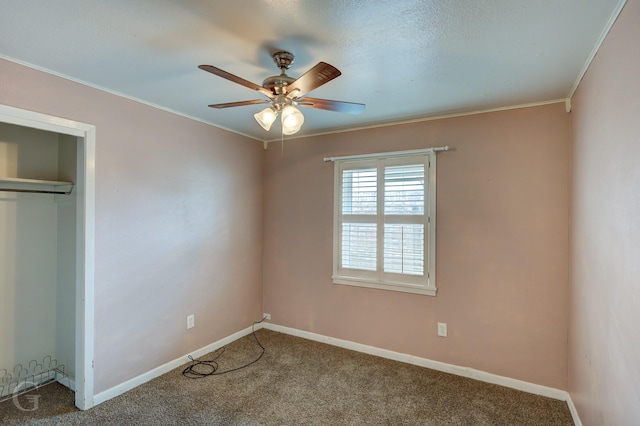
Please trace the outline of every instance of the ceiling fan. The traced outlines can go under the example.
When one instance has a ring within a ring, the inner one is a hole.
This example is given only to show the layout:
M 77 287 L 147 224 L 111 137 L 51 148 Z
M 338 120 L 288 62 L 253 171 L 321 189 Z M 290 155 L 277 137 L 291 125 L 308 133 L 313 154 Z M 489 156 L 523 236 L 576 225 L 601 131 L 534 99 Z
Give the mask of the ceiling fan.
M 273 52 L 272 57 L 276 65 L 281 71 L 280 75 L 268 77 L 264 80 L 261 86 L 241 78 L 211 65 L 200 65 L 198 68 L 233 82 L 257 91 L 266 96 L 267 99 L 261 99 L 215 104 L 208 105 L 213 108 L 225 108 L 258 104 L 272 104 L 258 113 L 254 114 L 255 119 L 267 132 L 280 113 L 283 134 L 288 135 L 297 133 L 301 128 L 305 118 L 296 106 L 354 114 L 364 112 L 365 104 L 329 100 L 309 97 L 305 95 L 315 89 L 341 75 L 340 71 L 328 63 L 320 62 L 297 79 L 287 76 L 286 71 L 294 61 L 294 55 L 286 51 Z

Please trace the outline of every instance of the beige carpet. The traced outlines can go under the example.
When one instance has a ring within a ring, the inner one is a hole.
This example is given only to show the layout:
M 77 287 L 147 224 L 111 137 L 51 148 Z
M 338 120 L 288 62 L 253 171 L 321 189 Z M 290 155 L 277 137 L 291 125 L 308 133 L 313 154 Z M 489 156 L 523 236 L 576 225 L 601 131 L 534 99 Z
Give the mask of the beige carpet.
M 99 424 L 140 425 L 426 425 L 573 425 L 567 403 L 411 365 L 400 363 L 263 329 L 255 332 L 267 350 L 261 360 L 247 368 L 232 373 L 198 379 L 188 379 L 182 376 L 182 368 L 170 372 L 135 389 L 84 412 L 74 409 L 72 392 L 57 384 L 47 386 L 32 392 L 39 395 L 38 410 L 28 412 L 19 411 L 11 400 L 0 404 L 0 424 L 86 425 Z M 255 358 L 261 351 L 250 334 L 227 346 L 225 354 L 219 359 L 220 371 L 231 369 Z M 29 402 L 21 396 L 23 405 L 29 407 Z

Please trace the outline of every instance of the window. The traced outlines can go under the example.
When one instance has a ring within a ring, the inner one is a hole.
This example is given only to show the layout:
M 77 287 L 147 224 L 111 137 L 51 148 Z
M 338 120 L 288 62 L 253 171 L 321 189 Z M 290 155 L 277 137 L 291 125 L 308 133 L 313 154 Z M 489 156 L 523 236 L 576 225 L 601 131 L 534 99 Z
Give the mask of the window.
M 334 266 L 333 283 L 360 286 L 430 295 L 436 295 L 435 275 L 435 151 L 420 154 L 380 156 L 374 158 L 340 159 L 335 160 Z

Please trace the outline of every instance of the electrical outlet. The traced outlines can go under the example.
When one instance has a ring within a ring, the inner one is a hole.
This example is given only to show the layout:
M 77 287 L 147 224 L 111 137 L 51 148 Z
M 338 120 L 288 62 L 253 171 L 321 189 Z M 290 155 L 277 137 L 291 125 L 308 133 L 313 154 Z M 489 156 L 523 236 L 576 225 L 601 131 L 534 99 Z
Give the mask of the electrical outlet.
M 195 325 L 195 321 L 194 314 L 192 314 L 187 316 L 187 329 L 190 329 L 194 327 Z
M 438 322 L 437 325 L 437 330 L 438 336 L 443 337 L 447 337 L 448 333 L 447 328 L 447 324 Z
M 267 313 L 263 313 L 263 318 L 266 320 L 271 320 L 271 314 Z

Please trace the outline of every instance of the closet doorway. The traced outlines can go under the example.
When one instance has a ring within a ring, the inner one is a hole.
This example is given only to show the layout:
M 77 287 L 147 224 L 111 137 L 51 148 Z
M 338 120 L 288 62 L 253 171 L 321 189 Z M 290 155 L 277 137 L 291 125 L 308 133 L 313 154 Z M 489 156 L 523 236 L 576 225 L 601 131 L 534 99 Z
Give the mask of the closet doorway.
M 86 410 L 94 406 L 93 366 L 94 348 L 94 251 L 95 229 L 95 126 L 48 115 L 7 106 L 0 104 L 0 125 L 12 132 L 13 126 L 29 132 L 52 135 L 56 142 L 56 160 L 62 164 L 68 161 L 72 163 L 73 175 L 66 179 L 72 182 L 72 186 L 51 178 L 20 176 L 0 176 L 0 185 L 7 194 L 15 187 L 16 193 L 25 192 L 27 202 L 40 203 L 34 197 L 45 193 L 49 197 L 56 197 L 56 212 L 66 211 L 70 213 L 56 213 L 54 237 L 58 240 L 52 244 L 59 254 L 55 268 L 60 269 L 60 257 L 67 257 L 61 262 L 72 266 L 62 273 L 69 292 L 69 297 L 62 309 L 69 312 L 67 321 L 71 321 L 66 339 L 73 348 L 65 348 L 70 353 L 65 355 L 72 365 L 70 369 L 73 373 L 71 386 L 75 391 L 75 404 L 79 409 Z M 17 260 L 11 257 L 23 256 L 21 250 L 13 241 L 0 241 L 5 247 L 5 256 L 9 257 L 7 264 Z M 11 234 L 30 227 L 5 224 L 7 239 L 18 238 Z M 22 307 L 12 311 L 11 320 L 18 324 L 15 329 L 19 330 Z M 27 203 L 28 208 L 14 214 L 16 221 L 23 220 L 23 212 L 38 210 Z M 69 195 L 50 195 L 69 192 L 73 194 L 72 201 L 62 198 Z M 10 163 L 13 154 L 5 151 L 4 159 Z M 56 287 L 53 292 L 61 292 L 60 287 Z M 61 170 L 66 166 L 60 165 Z M 59 270 L 57 276 L 60 281 Z

